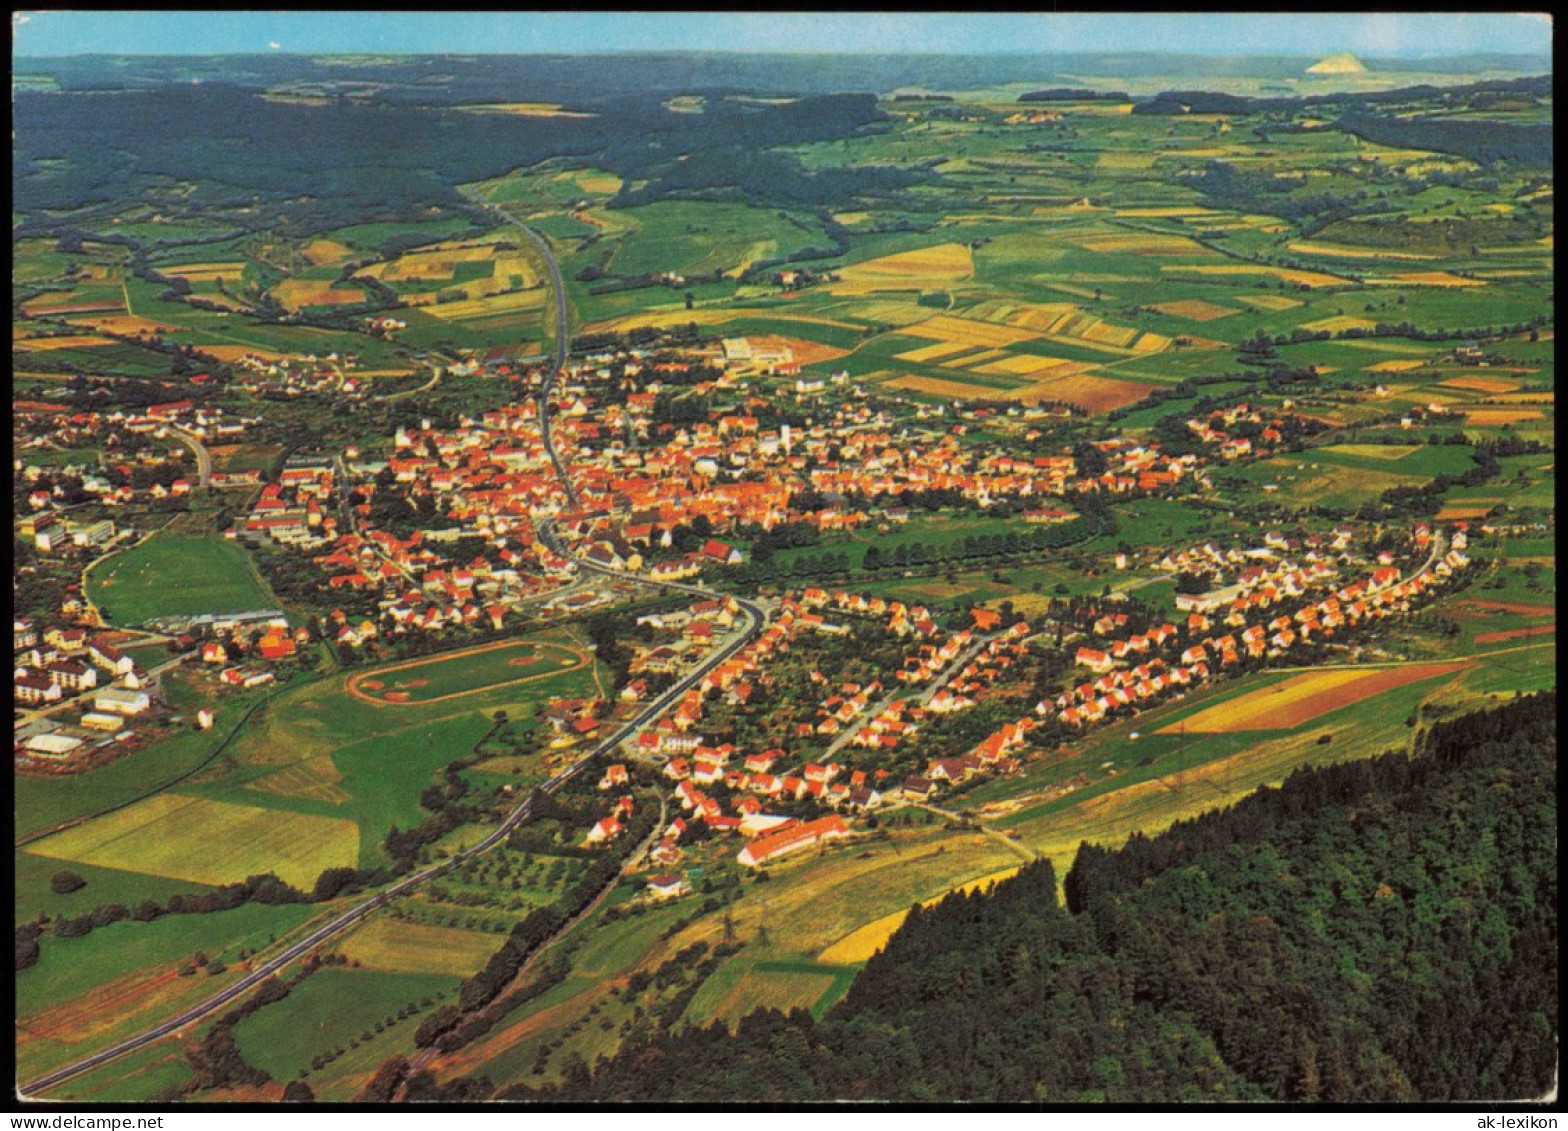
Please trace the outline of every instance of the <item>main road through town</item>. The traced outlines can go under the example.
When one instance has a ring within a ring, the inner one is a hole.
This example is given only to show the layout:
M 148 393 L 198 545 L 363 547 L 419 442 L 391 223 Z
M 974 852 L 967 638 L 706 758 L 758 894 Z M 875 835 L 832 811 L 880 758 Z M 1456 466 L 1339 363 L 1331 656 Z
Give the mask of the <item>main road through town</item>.
M 67 1080 L 203 1020 L 398 896 L 404 895 L 464 861 L 500 845 L 531 812 L 531 796 L 512 810 L 484 839 L 454 857 L 407 876 L 331 918 L 218 993 L 162 1023 L 82 1059 L 18 1086 L 21 1097 L 35 1096 Z M 548 794 L 581 772 L 594 757 L 610 752 L 633 736 L 697 684 L 711 671 L 752 642 L 761 630 L 765 614 L 754 602 L 737 600 L 745 622 L 738 632 L 632 719 L 539 787 Z M 567 469 L 554 447 L 550 431 L 550 397 L 566 361 L 569 345 L 566 294 L 558 265 L 544 237 L 499 208 L 495 209 L 519 226 L 541 253 L 550 275 L 555 307 L 555 352 L 538 397 L 542 439 L 571 506 L 577 505 Z M 698 586 L 636 577 L 640 584 L 710 599 L 727 599 L 725 595 Z M 579 568 L 624 577 L 628 575 L 595 567 L 579 559 Z M 545 530 L 550 543 L 560 551 L 563 547 L 552 531 Z

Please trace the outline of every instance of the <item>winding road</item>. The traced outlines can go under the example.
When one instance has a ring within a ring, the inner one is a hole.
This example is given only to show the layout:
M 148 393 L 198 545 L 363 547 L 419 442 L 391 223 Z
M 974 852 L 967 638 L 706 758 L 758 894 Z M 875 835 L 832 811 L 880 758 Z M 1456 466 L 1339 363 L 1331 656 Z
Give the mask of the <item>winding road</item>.
M 336 915 L 219 992 L 162 1023 L 82 1059 L 18 1086 L 19 1097 L 28 1098 L 203 1020 L 395 898 L 407 893 L 501 843 L 531 813 L 531 796 L 519 804 L 481 841 L 450 859 L 412 874 Z M 635 717 L 539 787 L 549 794 L 580 773 L 589 761 L 629 740 L 711 671 L 755 640 L 765 619 L 762 609 L 751 601 L 738 600 L 746 623 L 730 641 L 718 648 Z M 555 301 L 556 326 L 554 358 L 539 394 L 542 439 L 573 507 L 577 500 L 566 469 L 552 444 L 549 427 L 549 400 L 568 353 L 566 295 L 556 260 L 543 237 L 497 207 L 507 219 L 521 227 L 542 254 L 550 272 Z M 728 595 L 682 583 L 658 581 L 595 566 L 578 559 L 581 568 L 662 589 L 725 601 Z M 542 533 L 557 552 L 567 552 L 546 525 Z

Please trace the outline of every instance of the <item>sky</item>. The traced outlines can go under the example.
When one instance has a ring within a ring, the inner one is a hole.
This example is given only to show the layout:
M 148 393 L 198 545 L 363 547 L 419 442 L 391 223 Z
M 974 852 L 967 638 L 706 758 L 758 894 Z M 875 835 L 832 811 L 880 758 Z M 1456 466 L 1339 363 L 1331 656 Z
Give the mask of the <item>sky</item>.
M 1216 55 L 1317 55 L 1346 50 L 1360 55 L 1415 57 L 1483 52 L 1550 55 L 1551 18 L 1531 13 L 1225 13 L 677 12 L 70 11 L 12 12 L 13 56 L 52 56 L 78 54 L 378 53 L 515 54 L 686 50 L 691 51 L 991 54 L 1153 51 Z

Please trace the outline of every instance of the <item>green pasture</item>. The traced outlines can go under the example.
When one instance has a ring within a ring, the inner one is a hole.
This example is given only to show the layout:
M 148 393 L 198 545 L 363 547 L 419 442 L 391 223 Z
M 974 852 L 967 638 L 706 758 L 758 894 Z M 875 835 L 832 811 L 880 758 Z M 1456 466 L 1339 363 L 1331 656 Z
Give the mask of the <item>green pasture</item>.
M 261 588 L 242 547 L 217 535 L 193 536 L 163 532 L 132 548 L 100 562 L 87 575 L 87 593 L 108 619 L 121 624 L 138 624 L 157 617 L 245 611 L 277 607 L 275 599 Z

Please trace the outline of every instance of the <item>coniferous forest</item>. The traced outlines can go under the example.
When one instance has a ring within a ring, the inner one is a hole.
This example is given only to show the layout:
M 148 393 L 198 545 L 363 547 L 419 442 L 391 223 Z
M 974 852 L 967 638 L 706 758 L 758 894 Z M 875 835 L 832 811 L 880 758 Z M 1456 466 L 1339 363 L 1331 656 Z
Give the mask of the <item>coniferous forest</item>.
M 1085 844 L 1064 881 L 1065 907 L 1049 862 L 1040 861 L 984 894 L 956 895 L 911 916 L 825 1019 L 759 1010 L 731 1033 L 719 1024 L 664 1033 L 549 1088 L 511 1087 L 501 1097 L 547 1100 L 800 1101 L 833 1099 L 1088 1102 L 1232 1101 L 1339 1102 L 1464 1101 L 1534 1098 L 1552 1086 L 1557 1026 L 1556 739 L 1554 691 L 1434 725 L 1414 759 L 1404 753 L 1298 772 L 1282 785 L 1113 851 Z

